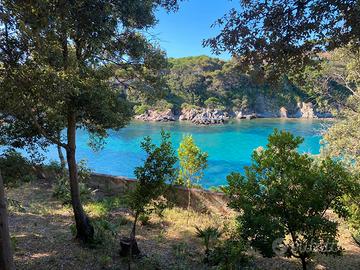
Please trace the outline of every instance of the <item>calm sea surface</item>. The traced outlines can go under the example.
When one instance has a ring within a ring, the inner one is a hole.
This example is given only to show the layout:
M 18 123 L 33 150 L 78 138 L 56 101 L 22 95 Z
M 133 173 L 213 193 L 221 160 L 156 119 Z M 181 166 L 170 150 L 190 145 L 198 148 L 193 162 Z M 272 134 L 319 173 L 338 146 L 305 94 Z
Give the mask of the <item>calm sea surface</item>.
M 77 144 L 77 160 L 86 159 L 89 167 L 95 172 L 132 177 L 135 166 L 140 165 L 144 157 L 144 153 L 140 149 L 140 143 L 144 136 L 148 135 L 152 137 L 155 142 L 159 142 L 160 136 L 160 130 L 163 129 L 171 132 L 173 145 L 177 150 L 183 134 L 192 134 L 196 142 L 202 150 L 208 152 L 209 156 L 209 164 L 201 184 L 205 187 L 221 185 L 226 183 L 226 176 L 233 171 L 243 171 L 243 167 L 250 164 L 252 151 L 259 146 L 266 146 L 267 140 L 267 136 L 272 133 L 274 128 L 283 129 L 291 132 L 296 135 L 304 137 L 305 141 L 299 148 L 299 152 L 306 152 L 314 154 L 318 154 L 320 150 L 321 131 L 325 128 L 324 122 L 319 120 L 300 120 L 264 119 L 256 119 L 251 121 L 245 120 L 224 125 L 208 126 L 198 126 L 187 123 L 154 123 L 134 122 L 119 131 L 111 131 L 104 149 L 98 152 L 94 152 L 88 145 L 88 134 L 84 131 L 78 131 Z M 55 148 L 51 148 L 47 154 L 50 159 L 57 160 L 57 153 Z

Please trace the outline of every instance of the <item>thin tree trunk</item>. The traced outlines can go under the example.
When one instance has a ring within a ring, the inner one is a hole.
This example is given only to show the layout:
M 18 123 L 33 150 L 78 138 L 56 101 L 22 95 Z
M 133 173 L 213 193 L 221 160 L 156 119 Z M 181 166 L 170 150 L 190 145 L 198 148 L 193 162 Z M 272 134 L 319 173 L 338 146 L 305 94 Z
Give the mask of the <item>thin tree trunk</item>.
M 68 148 L 66 152 L 68 165 L 72 205 L 74 213 L 77 231 L 76 238 L 83 241 L 83 242 L 88 243 L 92 241 L 94 234 L 94 230 L 91 224 L 89 219 L 85 213 L 82 206 L 80 198 L 80 194 L 78 180 L 78 176 L 76 160 L 75 156 L 76 150 L 76 117 L 75 113 L 70 113 L 68 116 L 68 127 L 67 132 Z
M 62 171 L 64 171 L 66 166 L 66 162 L 64 156 L 62 152 L 62 147 L 58 145 L 57 144 L 57 149 L 59 158 Z
M 8 225 L 8 219 L 6 202 L 4 189 L 3 180 L 1 174 L 1 170 L 0 172 L 0 269 L 3 270 L 14 270 L 15 268 L 13 261 L 13 260 L 10 241 L 10 237 Z
M 59 145 L 57 145 L 58 156 L 60 161 L 61 169 L 63 171 L 65 170 L 66 166 L 66 161 L 63 154 L 62 149 L 63 148 Z M 61 141 L 61 131 L 58 131 L 57 134 L 57 140 L 60 141 Z
M 307 265 L 306 258 L 301 256 L 300 258 L 301 260 L 302 265 L 302 269 L 305 270 L 307 269 Z
M 189 186 L 188 189 L 188 201 L 187 212 L 188 210 L 187 219 L 187 224 L 189 224 L 190 211 L 191 203 L 191 190 Z

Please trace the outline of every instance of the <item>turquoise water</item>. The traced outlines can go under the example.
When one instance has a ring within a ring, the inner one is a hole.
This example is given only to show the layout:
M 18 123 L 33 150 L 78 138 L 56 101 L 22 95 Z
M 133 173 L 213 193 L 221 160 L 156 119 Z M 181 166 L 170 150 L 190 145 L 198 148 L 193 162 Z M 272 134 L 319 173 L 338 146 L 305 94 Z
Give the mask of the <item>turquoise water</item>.
M 201 184 L 205 187 L 221 185 L 226 183 L 226 176 L 233 171 L 243 171 L 243 167 L 250 164 L 252 151 L 259 146 L 265 146 L 267 142 L 267 137 L 275 128 L 288 130 L 294 134 L 305 138 L 304 142 L 299 149 L 300 152 L 308 152 L 314 154 L 318 154 L 320 149 L 321 131 L 324 127 L 322 121 L 316 120 L 292 120 L 270 119 L 256 119 L 249 121 L 245 120 L 224 125 L 208 126 L 198 126 L 187 123 L 154 123 L 134 122 L 119 131 L 111 131 L 104 149 L 98 152 L 94 152 L 88 145 L 88 134 L 84 131 L 78 131 L 77 144 L 77 160 L 86 159 L 89 167 L 96 172 L 124 176 L 133 177 L 133 171 L 136 166 L 141 164 L 144 157 L 144 153 L 140 149 L 139 145 L 144 136 L 148 135 L 152 137 L 155 142 L 159 142 L 161 128 L 171 132 L 173 145 L 177 149 L 183 135 L 188 133 L 192 134 L 196 142 L 202 150 L 208 152 L 209 156 L 209 164 Z M 48 155 L 52 159 L 57 160 L 57 153 L 55 149 L 50 149 Z

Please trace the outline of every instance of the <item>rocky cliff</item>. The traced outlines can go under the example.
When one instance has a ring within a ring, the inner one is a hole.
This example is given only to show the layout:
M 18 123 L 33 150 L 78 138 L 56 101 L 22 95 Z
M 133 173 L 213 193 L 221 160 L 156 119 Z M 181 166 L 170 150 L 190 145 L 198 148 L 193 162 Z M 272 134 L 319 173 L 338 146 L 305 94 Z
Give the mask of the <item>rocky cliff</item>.
M 168 109 L 163 111 L 155 110 L 148 110 L 143 114 L 135 116 L 135 119 L 146 121 L 164 122 L 180 120 L 181 121 L 189 121 L 195 124 L 202 125 L 221 124 L 225 123 L 231 119 L 247 119 L 249 120 L 255 118 L 303 118 L 307 119 L 320 118 L 328 118 L 333 116 L 329 113 L 318 112 L 315 106 L 310 102 L 299 102 L 295 105 L 291 104 L 287 106 L 282 106 L 278 107 L 273 103 L 266 101 L 260 97 L 256 102 L 254 107 L 242 110 L 226 110 L 202 108 L 184 108 L 178 113 L 174 113 L 174 110 Z

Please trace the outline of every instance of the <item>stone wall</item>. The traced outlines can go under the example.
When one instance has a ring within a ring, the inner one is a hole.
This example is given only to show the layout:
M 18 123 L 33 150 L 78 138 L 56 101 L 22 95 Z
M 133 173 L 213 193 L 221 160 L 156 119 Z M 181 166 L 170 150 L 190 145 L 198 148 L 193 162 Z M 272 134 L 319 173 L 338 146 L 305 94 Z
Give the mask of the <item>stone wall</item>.
M 226 197 L 223 193 L 210 191 L 201 189 L 190 189 L 192 200 L 191 206 L 193 210 L 204 213 L 207 212 L 225 214 L 229 213 L 230 211 L 227 206 L 227 201 Z M 137 180 L 130 178 L 103 174 L 93 173 L 88 183 L 91 188 L 95 189 L 102 195 L 122 195 L 133 188 Z M 173 186 L 167 193 L 165 197 L 177 206 L 185 209 L 187 205 L 188 194 L 189 190 L 181 186 Z

